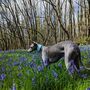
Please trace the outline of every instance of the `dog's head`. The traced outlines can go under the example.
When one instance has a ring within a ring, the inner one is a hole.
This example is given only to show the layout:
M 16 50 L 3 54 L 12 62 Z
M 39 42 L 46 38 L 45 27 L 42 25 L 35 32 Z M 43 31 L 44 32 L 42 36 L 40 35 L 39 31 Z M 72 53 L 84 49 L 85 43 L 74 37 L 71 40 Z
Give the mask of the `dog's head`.
M 33 40 L 32 45 L 31 43 L 29 50 L 28 48 L 28 52 L 31 52 L 37 50 L 37 51 L 41 51 L 42 47 L 42 45 L 37 43 L 38 42 L 34 42 Z
M 28 48 L 28 52 L 31 52 L 37 49 L 37 43 L 36 42 L 32 42 L 29 49 Z

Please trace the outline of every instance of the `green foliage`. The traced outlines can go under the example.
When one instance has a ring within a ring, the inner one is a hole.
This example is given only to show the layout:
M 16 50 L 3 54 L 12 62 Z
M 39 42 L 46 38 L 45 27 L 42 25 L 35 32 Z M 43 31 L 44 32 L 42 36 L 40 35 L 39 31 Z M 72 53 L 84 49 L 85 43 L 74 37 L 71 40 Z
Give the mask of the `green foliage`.
M 78 77 L 78 75 L 74 75 L 74 78 L 70 77 L 70 76 L 67 71 L 65 66 L 64 61 L 63 59 L 54 64 L 50 65 L 50 67 L 46 68 L 45 68 L 42 70 L 38 71 L 37 67 L 41 65 L 41 58 L 40 58 L 38 53 L 36 52 L 28 53 L 25 51 L 13 51 L 15 52 L 9 51 L 4 51 L 6 52 L 1 52 L 0 55 L 0 76 L 3 72 L 6 76 L 7 77 L 3 80 L 2 81 L 0 77 L 0 90 L 11 90 L 12 87 L 14 88 L 14 85 L 16 89 L 13 89 L 12 90 L 86 90 L 90 85 L 90 79 L 89 77 L 85 79 Z M 88 54 L 86 53 L 82 53 L 83 56 L 85 56 Z M 55 74 L 53 76 L 52 72 L 53 70 Z M 5 69 L 5 70 L 1 68 L 4 67 Z M 33 59 L 33 63 L 32 61 Z
M 81 36 L 82 37 L 78 36 L 80 37 L 75 38 L 75 42 L 81 45 L 83 45 L 90 44 L 90 37 L 84 36 L 85 37 Z

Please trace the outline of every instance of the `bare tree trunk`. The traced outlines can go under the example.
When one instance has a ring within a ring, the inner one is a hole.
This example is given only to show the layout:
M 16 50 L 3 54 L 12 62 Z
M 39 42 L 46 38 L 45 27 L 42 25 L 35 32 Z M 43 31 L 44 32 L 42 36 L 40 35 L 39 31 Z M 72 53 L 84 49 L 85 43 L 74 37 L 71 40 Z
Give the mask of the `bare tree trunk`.
M 70 5 L 69 10 L 69 19 L 70 31 L 69 29 L 70 33 L 70 39 L 74 39 L 72 37 L 72 29 L 73 31 L 72 22 L 72 0 L 69 0 Z
M 58 12 L 55 5 L 54 5 L 53 1 L 49 0 L 50 1 L 44 0 L 45 1 L 48 3 L 50 3 L 53 8 L 55 12 L 59 22 L 62 29 L 66 34 L 68 39 L 69 39 L 69 33 L 68 32 L 64 27 L 62 23 L 62 21 L 60 17 L 61 17 Z
M 67 29 L 67 0 L 66 1 L 65 6 L 65 10 L 64 19 L 65 25 L 65 29 Z M 64 39 L 65 41 L 66 36 L 64 35 L 65 38 Z
M 90 0 L 86 0 L 88 1 L 89 10 L 88 19 L 88 36 L 90 36 Z
M 87 13 L 86 9 L 87 5 L 86 7 L 86 2 L 85 1 L 87 0 L 84 0 L 84 7 L 85 5 L 84 12 L 84 19 L 85 27 L 86 31 L 85 29 L 85 35 L 88 36 L 88 31 L 87 18 Z

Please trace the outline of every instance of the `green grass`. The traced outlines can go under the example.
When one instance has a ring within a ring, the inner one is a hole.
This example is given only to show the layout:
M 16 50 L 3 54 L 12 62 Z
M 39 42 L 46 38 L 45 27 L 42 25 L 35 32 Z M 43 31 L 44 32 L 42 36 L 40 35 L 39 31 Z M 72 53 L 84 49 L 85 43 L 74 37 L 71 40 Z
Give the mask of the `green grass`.
M 3 73 L 4 75 L 5 73 L 5 77 L 2 81 L 1 76 L 0 79 L 0 90 L 85 90 L 90 87 L 90 79 L 89 74 L 90 76 L 90 71 L 85 72 L 84 70 L 81 74 L 86 73 L 88 74 L 88 78 L 80 78 L 77 74 L 73 75 L 74 77 L 72 78 L 68 73 L 65 67 L 64 61 L 63 59 L 58 61 L 57 63 L 50 65 L 50 67 L 49 68 L 45 68 L 41 71 L 38 71 L 37 67 L 41 65 L 41 58 L 39 54 L 35 52 L 31 53 L 26 53 L 28 52 L 24 51 L 16 50 L 18 51 L 8 52 L 0 52 L 0 75 Z M 88 59 L 90 58 L 86 58 L 88 54 L 87 52 L 83 52 L 82 55 L 83 57 L 84 55 L 83 61 L 85 64 L 87 59 L 90 60 Z M 51 73 L 54 71 L 57 75 L 57 77 L 53 77 L 55 76 Z M 60 64 L 62 64 L 62 66 L 61 68 L 57 65 Z M 31 64 L 31 63 L 33 59 L 33 63 L 35 63 L 35 65 Z M 33 67 L 35 68 L 30 68 Z

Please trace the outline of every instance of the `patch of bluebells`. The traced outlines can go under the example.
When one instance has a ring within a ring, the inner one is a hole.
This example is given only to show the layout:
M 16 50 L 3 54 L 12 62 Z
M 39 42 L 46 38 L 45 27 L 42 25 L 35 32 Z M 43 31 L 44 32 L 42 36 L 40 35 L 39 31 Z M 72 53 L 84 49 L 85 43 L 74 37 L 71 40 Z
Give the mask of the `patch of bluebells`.
M 83 59 L 87 60 L 87 63 L 90 64 L 89 62 L 90 62 L 89 58 L 90 60 L 90 45 L 85 45 L 87 46 L 81 46 L 80 49 L 82 52 L 83 50 L 85 55 L 81 55 L 81 60 L 85 60 Z
M 37 66 L 35 62 L 33 61 L 30 62 L 30 67 L 32 68 L 36 68 Z
M 85 69 L 84 66 L 80 66 L 80 71 L 84 70 Z
M 20 73 L 16 75 L 19 77 L 19 78 L 24 74 Z
M 0 80 L 4 80 L 6 78 L 6 74 L 2 73 L 0 76 Z
M 52 76 L 53 74 L 54 78 L 58 78 L 58 73 L 56 73 L 53 69 L 52 71 Z
M 28 61 L 27 60 L 27 58 L 25 57 L 21 57 L 19 58 L 20 62 Z
M 58 66 L 61 70 L 62 68 L 62 64 L 59 63 Z
M 79 76 L 83 78 L 86 79 L 88 77 L 87 74 L 83 74 Z
M 24 65 L 24 67 L 28 67 L 28 63 L 25 62 Z
M 17 52 L 13 49 L 14 50 L 9 50 L 9 53 L 13 53 Z
M 3 66 L 1 69 L 2 72 L 5 72 L 6 70 L 5 66 L 4 68 Z
M 11 89 L 12 90 L 16 90 L 16 85 L 14 83 Z
M 13 59 L 10 57 L 8 60 L 8 62 L 12 62 Z
M 7 50 L 5 51 L 3 52 L 5 53 L 15 53 L 15 50 Z
M 84 51 L 86 51 L 86 48 L 82 47 L 79 47 L 81 52 Z
M 13 66 L 17 66 L 21 64 L 17 61 L 18 62 L 14 61 L 13 64 Z
M 90 45 L 86 45 L 85 47 L 84 45 L 79 47 L 81 51 L 85 51 L 90 50 Z
M 0 57 L 0 61 L 1 61 L 5 59 L 5 55 L 3 55 Z
M 32 54 L 32 61 L 30 62 L 28 62 L 26 57 L 19 57 L 19 61 L 13 61 L 13 59 L 11 58 L 8 59 L 9 66 L 12 62 L 13 66 L 18 66 L 18 69 L 17 70 L 22 70 L 23 67 L 21 66 L 21 63 L 25 62 L 25 65 L 24 66 L 26 66 L 26 67 L 28 66 L 28 67 L 30 67 L 30 68 L 34 68 L 39 71 L 38 72 L 40 72 L 43 71 L 44 68 L 44 66 L 47 66 L 48 65 L 48 60 L 45 60 L 45 62 L 41 62 L 42 63 L 41 65 L 37 66 L 37 64 L 35 63 L 35 60 L 37 60 L 38 56 L 37 54 L 34 55 L 34 54 Z M 56 71 L 52 70 L 51 73 L 53 75 L 54 78 L 58 78 L 58 73 Z M 6 75 L 3 73 L 0 75 L 0 80 L 4 80 L 6 78 Z M 70 72 L 72 72 L 70 74 L 72 74 L 74 72 L 74 69 L 75 67 L 73 65 L 69 69 Z M 32 80 L 32 83 L 34 85 L 36 84 L 36 77 L 34 76 L 31 80 Z M 17 77 L 19 77 L 20 78 L 23 75 L 22 73 L 19 73 L 17 74 Z M 11 90 L 16 90 L 16 86 L 14 84 Z M 87 75 L 84 74 L 80 76 L 84 78 L 87 78 Z M 58 64 L 58 66 L 59 68 L 62 69 L 62 64 Z M 26 72 L 27 74 L 30 75 L 30 71 L 29 70 L 26 70 Z M 1 70 L 3 72 L 5 71 L 5 67 L 2 67 Z M 49 77 L 46 78 L 46 81 L 48 82 Z M 3 58 L 5 58 L 3 54 L 3 57 L 1 58 L 1 61 Z M 75 63 L 72 61 L 71 63 Z M 90 89 L 87 89 L 87 90 L 90 90 Z M 85 48 L 83 50 L 85 50 Z M 85 56 L 83 58 L 85 58 Z M 44 66 L 43 65 L 44 64 Z M 8 70 L 8 71 L 10 71 Z M 11 75 L 13 75 L 11 74 Z M 9 52 L 9 51 L 8 51 Z M 31 54 L 30 54 L 31 55 Z M 24 67 L 25 68 L 25 67 Z
M 43 71 L 44 67 L 41 65 L 42 66 L 38 66 L 37 69 L 39 72 L 42 71 Z
M 87 88 L 86 89 L 86 90 L 90 90 L 90 87 L 89 87 Z

